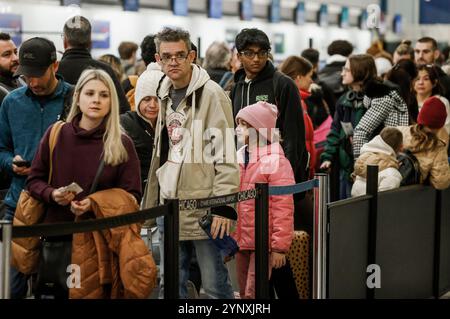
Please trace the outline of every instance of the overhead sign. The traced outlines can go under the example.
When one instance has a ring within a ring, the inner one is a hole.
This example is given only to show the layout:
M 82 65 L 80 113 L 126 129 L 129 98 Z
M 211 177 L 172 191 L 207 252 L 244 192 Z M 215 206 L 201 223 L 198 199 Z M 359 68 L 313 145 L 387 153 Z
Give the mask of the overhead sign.
M 252 0 L 242 0 L 240 3 L 240 16 L 241 20 L 249 21 L 252 20 L 253 14 L 253 7 Z
M 208 3 L 208 17 L 211 18 L 221 19 L 222 17 L 222 7 L 223 1 L 221 0 L 209 0 Z
M 328 26 L 328 8 L 326 4 L 322 4 L 318 12 L 318 17 L 317 19 L 319 26 L 324 27 Z
M 188 14 L 188 0 L 172 0 L 172 8 L 174 15 L 181 16 L 187 16 Z
M 306 17 L 305 4 L 304 2 L 298 2 L 295 12 L 295 16 L 294 20 L 297 25 L 304 25 L 306 21 Z
M 269 7 L 269 22 L 274 23 L 279 23 L 281 20 L 281 9 L 280 0 L 272 0 L 272 1 Z
M 123 7 L 125 11 L 132 11 L 136 12 L 139 11 L 139 0 L 123 0 Z
M 92 48 L 95 49 L 109 49 L 110 47 L 110 21 L 94 20 L 92 22 Z
M 22 42 L 22 16 L 18 14 L 0 13 L 0 32 L 8 33 L 11 37 L 16 46 L 19 46 Z

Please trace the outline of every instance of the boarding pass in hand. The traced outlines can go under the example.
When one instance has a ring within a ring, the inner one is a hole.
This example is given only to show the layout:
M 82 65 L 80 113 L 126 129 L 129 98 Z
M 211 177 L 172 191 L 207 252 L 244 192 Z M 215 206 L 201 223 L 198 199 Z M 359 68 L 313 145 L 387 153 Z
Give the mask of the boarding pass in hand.
M 74 182 L 69 185 L 65 187 L 62 187 L 62 191 L 67 192 L 72 192 L 76 194 L 76 195 L 82 192 L 84 190 L 76 183 Z

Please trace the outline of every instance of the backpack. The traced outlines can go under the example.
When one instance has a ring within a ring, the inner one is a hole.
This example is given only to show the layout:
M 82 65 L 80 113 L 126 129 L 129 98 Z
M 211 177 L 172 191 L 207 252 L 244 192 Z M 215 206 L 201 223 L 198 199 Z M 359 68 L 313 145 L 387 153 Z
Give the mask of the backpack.
M 412 154 L 410 150 L 406 150 L 397 155 L 397 159 L 399 163 L 399 171 L 402 177 L 401 186 L 405 186 L 409 185 L 420 184 L 421 182 L 421 175 L 420 170 L 419 163 L 416 157 Z

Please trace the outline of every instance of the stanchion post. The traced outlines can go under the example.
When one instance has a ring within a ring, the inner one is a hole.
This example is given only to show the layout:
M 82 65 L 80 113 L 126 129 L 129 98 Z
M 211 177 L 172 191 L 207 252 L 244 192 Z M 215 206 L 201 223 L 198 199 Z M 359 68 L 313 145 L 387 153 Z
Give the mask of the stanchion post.
M 268 270 L 269 264 L 269 234 L 268 229 L 269 221 L 268 223 L 269 215 L 269 191 L 268 184 L 257 183 L 256 186 L 257 195 L 255 199 L 255 278 L 255 295 L 256 299 L 270 299 L 269 286 L 269 274 Z
M 2 235 L 1 270 L 0 269 L 1 277 L 1 284 L 0 299 L 10 299 L 10 265 L 11 251 L 12 229 L 12 221 L 0 220 L 0 227 L 2 230 Z
M 328 174 L 316 174 L 315 177 L 318 181 L 318 187 L 314 188 L 314 209 L 313 242 L 313 299 L 325 299 L 327 290 L 327 232 L 328 222 L 327 213 L 328 191 Z
M 367 165 L 367 173 L 366 194 L 372 196 L 369 202 L 369 222 L 368 255 L 368 265 L 376 264 L 376 248 L 377 226 L 377 219 L 378 197 L 378 166 L 374 165 Z M 369 288 L 367 285 L 366 291 L 366 295 L 367 299 L 374 299 L 375 295 L 375 291 L 374 288 Z
M 164 299 L 179 299 L 179 224 L 179 199 L 167 200 L 169 210 L 164 219 Z

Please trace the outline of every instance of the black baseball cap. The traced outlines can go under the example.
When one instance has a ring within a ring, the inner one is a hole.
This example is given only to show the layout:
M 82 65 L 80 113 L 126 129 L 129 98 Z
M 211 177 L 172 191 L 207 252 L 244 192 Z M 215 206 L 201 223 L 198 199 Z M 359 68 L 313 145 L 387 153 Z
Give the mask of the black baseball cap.
M 56 50 L 55 46 L 53 42 L 47 39 L 39 37 L 35 37 L 28 40 L 22 43 L 19 52 L 19 66 L 17 70 L 14 75 L 16 76 L 21 75 L 32 77 L 41 77 L 46 71 L 50 65 L 56 61 Z

